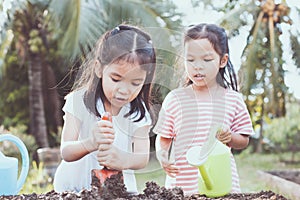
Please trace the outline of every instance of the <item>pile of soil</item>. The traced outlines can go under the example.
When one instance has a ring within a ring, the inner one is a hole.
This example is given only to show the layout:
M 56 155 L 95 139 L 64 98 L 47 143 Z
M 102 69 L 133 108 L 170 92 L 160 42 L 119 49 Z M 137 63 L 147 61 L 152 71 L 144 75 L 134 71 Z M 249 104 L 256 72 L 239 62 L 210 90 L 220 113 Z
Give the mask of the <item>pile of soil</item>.
M 166 189 L 165 187 L 160 187 L 157 183 L 153 182 L 147 182 L 146 187 L 141 194 L 135 195 L 128 193 L 124 184 L 122 180 L 122 175 L 120 172 L 119 174 L 113 175 L 104 182 L 104 185 L 100 185 L 98 181 L 93 177 L 92 186 L 91 190 L 82 190 L 81 192 L 77 193 L 68 192 L 58 193 L 54 191 L 51 191 L 45 194 L 26 194 L 10 196 L 0 196 L 0 200 L 35 200 L 39 199 L 50 200 L 54 199 L 69 200 L 89 200 L 93 199 L 98 200 L 110 200 L 114 199 L 121 200 L 184 200 L 207 200 L 212 199 L 205 196 L 197 194 L 189 196 L 185 196 L 181 188 Z M 229 194 L 225 196 L 214 199 L 225 200 L 248 200 L 252 199 L 267 200 L 287 200 L 286 198 L 271 191 L 262 191 L 258 193 L 247 193 Z

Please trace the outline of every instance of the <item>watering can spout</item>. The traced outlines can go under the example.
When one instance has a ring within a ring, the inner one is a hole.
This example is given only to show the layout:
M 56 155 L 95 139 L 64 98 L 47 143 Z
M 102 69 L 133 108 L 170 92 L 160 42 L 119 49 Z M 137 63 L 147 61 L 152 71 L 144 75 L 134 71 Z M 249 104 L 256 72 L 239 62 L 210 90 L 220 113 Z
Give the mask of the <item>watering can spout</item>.
M 213 188 L 213 184 L 212 180 L 209 175 L 204 165 L 200 165 L 199 168 L 200 173 L 203 178 L 204 184 L 207 190 L 212 190 Z

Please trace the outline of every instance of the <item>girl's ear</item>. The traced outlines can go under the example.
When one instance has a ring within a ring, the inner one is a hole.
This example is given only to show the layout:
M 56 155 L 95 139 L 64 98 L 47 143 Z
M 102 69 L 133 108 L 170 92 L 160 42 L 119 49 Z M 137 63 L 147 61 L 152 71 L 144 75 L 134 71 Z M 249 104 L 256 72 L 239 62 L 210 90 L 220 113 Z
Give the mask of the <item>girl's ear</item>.
M 220 68 L 224 68 L 227 64 L 228 60 L 228 54 L 225 54 L 222 58 L 220 62 Z
M 95 73 L 98 78 L 102 78 L 102 68 L 100 63 L 97 59 L 95 62 L 95 66 L 94 70 L 95 68 Z

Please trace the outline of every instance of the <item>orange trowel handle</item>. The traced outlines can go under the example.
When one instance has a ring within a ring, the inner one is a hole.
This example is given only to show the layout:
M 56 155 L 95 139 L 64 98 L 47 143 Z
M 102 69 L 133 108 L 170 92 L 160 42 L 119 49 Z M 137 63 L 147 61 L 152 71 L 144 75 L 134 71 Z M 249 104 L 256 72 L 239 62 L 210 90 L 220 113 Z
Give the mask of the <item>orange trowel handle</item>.
M 118 174 L 120 171 L 108 168 L 109 167 L 104 166 L 104 168 L 99 170 L 97 169 L 93 169 L 94 172 L 96 177 L 99 179 L 100 183 L 100 184 L 104 184 L 105 180 L 115 174 Z M 104 113 L 101 119 L 101 120 L 105 120 L 112 121 L 112 117 L 110 113 L 109 112 L 105 112 L 107 113 Z
M 112 121 L 112 116 L 109 112 L 105 112 L 102 117 L 101 120 L 105 120 L 113 122 Z M 104 172 L 104 174 L 108 173 L 107 174 L 113 173 L 108 171 L 116 171 L 116 170 L 109 169 L 108 167 L 104 166 L 103 170 L 107 170 L 107 172 Z M 104 176 L 106 176 L 105 174 Z
M 112 120 L 112 116 L 109 112 L 105 112 L 102 117 L 101 120 L 113 121 Z

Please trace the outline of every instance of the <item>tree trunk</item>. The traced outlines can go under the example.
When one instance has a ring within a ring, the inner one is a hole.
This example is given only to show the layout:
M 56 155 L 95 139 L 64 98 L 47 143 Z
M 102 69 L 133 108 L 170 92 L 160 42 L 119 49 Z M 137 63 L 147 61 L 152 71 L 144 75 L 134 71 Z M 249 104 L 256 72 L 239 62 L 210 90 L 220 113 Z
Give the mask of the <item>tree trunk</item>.
M 262 102 L 261 109 L 261 114 L 260 125 L 260 129 L 259 133 L 260 132 L 258 141 L 255 152 L 257 153 L 261 153 L 263 150 L 263 130 L 264 118 L 263 120 L 264 116 L 264 102 Z M 264 100 L 264 95 L 263 98 Z
M 31 134 L 35 137 L 38 147 L 48 147 L 49 145 L 47 134 L 47 129 L 45 115 L 43 98 L 42 83 L 42 63 L 41 59 L 39 55 L 32 55 L 28 62 L 29 89 L 29 95 L 30 117 L 30 130 Z
M 45 63 L 43 70 L 43 82 L 44 80 L 43 91 L 44 103 L 48 127 L 48 131 L 56 133 L 58 132 L 58 127 L 62 126 L 62 121 L 61 104 L 60 97 L 57 90 L 56 76 L 53 70 L 49 64 Z

